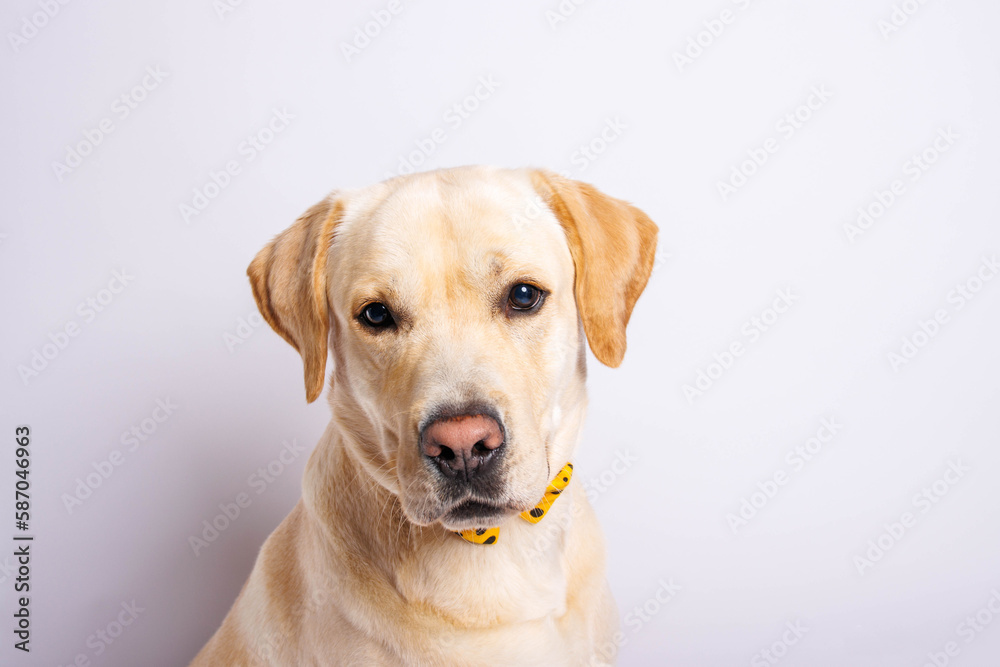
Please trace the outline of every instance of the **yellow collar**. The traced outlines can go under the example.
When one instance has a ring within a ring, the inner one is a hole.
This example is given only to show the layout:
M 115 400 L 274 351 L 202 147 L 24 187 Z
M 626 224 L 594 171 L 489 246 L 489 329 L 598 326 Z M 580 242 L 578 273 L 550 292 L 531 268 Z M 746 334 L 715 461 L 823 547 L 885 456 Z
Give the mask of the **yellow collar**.
M 551 506 L 568 484 L 572 476 L 573 468 L 572 463 L 567 463 L 559 472 L 548 485 L 541 501 L 532 509 L 521 513 L 520 517 L 532 524 L 537 523 L 543 518 Z M 495 544 L 499 538 L 499 527 L 456 531 L 457 534 L 470 543 L 489 545 Z

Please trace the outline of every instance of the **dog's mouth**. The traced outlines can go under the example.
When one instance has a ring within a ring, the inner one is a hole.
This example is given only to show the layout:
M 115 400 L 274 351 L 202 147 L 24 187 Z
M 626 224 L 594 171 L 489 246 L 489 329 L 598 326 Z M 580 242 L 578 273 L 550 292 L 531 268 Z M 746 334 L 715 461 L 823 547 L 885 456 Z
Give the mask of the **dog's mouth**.
M 454 505 L 444 512 L 440 520 L 445 527 L 454 530 L 461 530 L 475 528 L 493 527 L 498 525 L 518 510 L 499 504 L 469 498 Z

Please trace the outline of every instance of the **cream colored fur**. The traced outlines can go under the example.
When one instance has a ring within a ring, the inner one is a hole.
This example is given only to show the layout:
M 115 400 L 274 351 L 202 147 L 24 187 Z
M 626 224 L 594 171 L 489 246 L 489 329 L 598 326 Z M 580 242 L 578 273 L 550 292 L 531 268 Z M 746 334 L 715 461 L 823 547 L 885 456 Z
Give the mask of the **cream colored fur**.
M 264 544 L 253 571 L 225 620 L 191 665 L 586 665 L 613 662 L 612 639 L 618 627 L 617 612 L 604 576 L 604 540 L 578 479 L 573 481 L 541 522 L 533 526 L 515 515 L 537 503 L 552 475 L 574 456 L 585 412 L 585 341 L 600 360 L 617 367 L 625 350 L 625 325 L 651 271 L 657 228 L 639 210 L 582 184 L 542 171 L 467 167 L 402 177 L 358 191 L 333 193 L 262 250 L 248 270 L 262 315 L 303 357 L 308 400 L 321 393 L 329 349 L 333 362 L 328 398 L 334 416 L 307 463 L 301 501 Z M 492 547 L 467 543 L 451 531 L 477 526 L 448 518 L 438 481 L 418 446 L 419 425 L 436 406 L 486 401 L 498 409 L 506 434 L 499 502 L 509 509 L 500 522 L 500 541 Z M 542 287 L 548 294 L 538 313 L 508 317 L 502 309 L 509 286 L 526 280 Z M 397 321 L 396 329 L 372 334 L 355 317 L 372 300 L 387 304 Z

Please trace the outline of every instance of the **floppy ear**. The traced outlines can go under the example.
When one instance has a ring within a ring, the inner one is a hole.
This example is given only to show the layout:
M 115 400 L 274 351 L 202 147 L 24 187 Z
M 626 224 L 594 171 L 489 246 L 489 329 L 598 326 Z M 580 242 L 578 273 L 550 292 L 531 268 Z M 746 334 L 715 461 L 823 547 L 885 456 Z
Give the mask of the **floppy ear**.
M 607 366 L 616 367 L 621 364 L 626 348 L 626 327 L 636 300 L 645 288 L 653 266 L 658 228 L 642 211 L 627 203 L 605 195 L 589 184 L 563 178 L 551 172 L 536 169 L 532 174 L 535 189 L 548 204 L 565 231 L 575 268 L 575 294 L 577 306 L 590 347 L 597 359 Z
M 342 206 L 332 193 L 328 198 L 315 205 L 297 219 L 293 225 L 276 237 L 255 256 L 247 271 L 259 311 L 270 326 L 299 352 L 303 360 L 307 402 L 312 402 L 322 393 L 328 350 L 329 318 L 326 271 L 328 251 L 332 240 L 333 230 L 341 215 Z

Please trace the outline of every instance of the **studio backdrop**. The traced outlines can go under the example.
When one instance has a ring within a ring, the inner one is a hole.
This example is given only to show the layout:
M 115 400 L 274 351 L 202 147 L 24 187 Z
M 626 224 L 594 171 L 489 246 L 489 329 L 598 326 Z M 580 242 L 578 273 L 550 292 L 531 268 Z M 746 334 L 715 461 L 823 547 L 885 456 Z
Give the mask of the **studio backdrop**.
M 330 190 L 365 186 L 396 175 L 465 164 L 547 167 L 637 205 L 661 228 L 653 275 L 631 318 L 625 363 L 613 370 L 588 357 L 590 406 L 572 482 L 583 485 L 601 520 L 623 633 L 611 651 L 621 665 L 993 666 L 1000 655 L 1000 134 L 1000 5 L 982 0 L 620 2 L 572 0 L 482 2 L 213 0 L 177 2 L 10 0 L 0 14 L 3 89 L 0 350 L 0 610 L 0 665 L 184 666 L 215 631 L 251 570 L 258 548 L 300 497 L 303 466 L 331 416 L 325 399 L 306 404 L 299 356 L 259 317 L 245 272 L 256 251 Z

